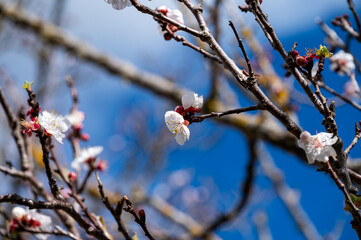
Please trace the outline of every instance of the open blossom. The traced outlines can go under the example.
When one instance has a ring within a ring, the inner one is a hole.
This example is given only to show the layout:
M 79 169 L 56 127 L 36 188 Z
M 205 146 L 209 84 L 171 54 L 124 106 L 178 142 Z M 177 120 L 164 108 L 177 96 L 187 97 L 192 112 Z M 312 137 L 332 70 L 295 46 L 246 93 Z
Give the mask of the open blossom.
M 74 111 L 69 115 L 66 115 L 66 117 L 72 125 L 74 128 L 78 128 L 79 129 L 83 128 L 83 122 L 85 118 L 85 113 L 80 111 L 76 111 L 78 110 Z
M 124 8 L 132 5 L 130 1 L 128 0 L 104 0 L 106 3 L 111 4 L 113 8 L 117 10 L 121 10 L 124 9 Z
M 309 164 L 313 164 L 315 160 L 317 160 L 321 162 L 327 162 L 330 156 L 336 159 L 337 154 L 332 146 L 334 144 L 337 142 L 337 136 L 333 137 L 333 133 L 326 133 L 322 132 L 315 135 L 311 135 L 309 132 L 305 131 L 301 133 L 300 138 L 298 141 L 298 145 L 302 148 L 303 148 L 306 154 L 308 161 Z
M 101 146 L 96 146 L 94 147 L 90 147 L 83 149 L 81 149 L 79 155 L 75 158 L 71 164 L 72 167 L 78 171 L 80 171 L 82 165 L 90 162 L 94 161 L 99 154 L 103 151 L 103 147 Z
M 32 132 L 38 130 L 40 126 L 39 125 L 36 118 L 33 118 L 30 122 L 24 121 L 26 120 L 21 120 L 20 123 L 24 128 L 25 129 L 21 132 L 24 134 L 26 134 L 30 137 L 32 136 Z
M 46 134 L 47 134 L 54 137 L 58 142 L 63 143 L 62 140 L 65 136 L 64 132 L 68 130 L 71 125 L 71 124 L 68 119 L 61 115 L 52 112 L 50 113 L 46 111 L 44 111 L 39 114 L 38 122 L 45 130 Z
M 23 229 L 37 231 L 51 231 L 52 227 L 51 225 L 52 221 L 50 217 L 43 214 L 39 213 L 34 209 L 34 210 L 25 209 L 20 207 L 15 207 L 12 211 L 12 218 L 11 222 L 9 226 L 9 232 L 12 233 L 14 232 L 18 229 Z M 35 234 L 35 235 L 38 239 L 45 240 L 48 238 L 48 234 Z
M 355 66 L 353 57 L 351 54 L 347 53 L 342 50 L 341 50 L 335 54 L 330 58 L 331 62 L 330 68 L 337 73 L 342 76 L 346 74 L 347 75 L 351 74 L 355 69 Z
M 188 140 L 189 140 L 190 132 L 187 126 L 189 125 L 188 121 L 184 120 L 183 116 L 178 113 L 174 111 L 167 111 L 164 116 L 166 124 L 169 130 L 173 133 L 176 140 L 178 144 L 183 145 L 187 139 Z
M 198 97 L 198 94 L 197 94 L 193 92 L 189 92 L 182 96 L 182 105 L 184 109 L 184 111 L 196 112 L 200 112 L 203 105 L 203 96 Z

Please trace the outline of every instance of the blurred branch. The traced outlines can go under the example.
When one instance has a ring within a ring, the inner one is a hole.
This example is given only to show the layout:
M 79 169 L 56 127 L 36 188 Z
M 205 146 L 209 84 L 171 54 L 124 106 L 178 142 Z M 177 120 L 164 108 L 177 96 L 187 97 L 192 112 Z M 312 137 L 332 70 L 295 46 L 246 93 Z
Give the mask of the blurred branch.
M 246 169 L 246 178 L 242 186 L 242 190 L 240 195 L 242 196 L 236 205 L 233 209 L 226 213 L 222 214 L 210 223 L 203 231 L 199 236 L 202 238 L 207 239 L 207 236 L 221 226 L 228 222 L 233 220 L 240 214 L 247 204 L 251 194 L 253 182 L 254 182 L 255 168 L 256 161 L 258 158 L 258 156 L 255 145 L 256 143 L 254 139 L 249 139 L 249 146 L 250 154 L 248 163 L 248 167 Z
M 271 158 L 266 152 L 265 146 L 261 148 L 263 153 L 259 158 L 260 164 L 263 172 L 272 182 L 276 192 L 284 204 L 301 232 L 307 240 L 318 240 L 322 239 L 317 230 L 309 218 L 307 214 L 303 209 L 299 202 L 298 196 L 296 196 L 295 191 L 290 188 L 285 181 L 283 174 L 280 169 L 277 168 Z
M 50 201 L 36 201 L 29 199 L 24 198 L 15 193 L 16 194 L 12 194 L 4 195 L 0 196 L 0 203 L 7 202 L 20 205 L 27 206 L 31 209 L 53 209 L 62 210 L 69 214 L 86 232 L 90 235 L 102 240 L 111 240 L 105 236 L 103 232 L 96 229 L 85 220 L 84 220 L 82 216 L 75 211 L 71 204 L 61 201 L 56 200 Z
M 261 211 L 261 210 L 255 213 L 252 218 L 253 221 L 256 226 L 256 228 L 258 236 L 258 240 L 272 240 L 272 236 L 270 230 L 268 226 L 268 221 L 267 216 L 265 211 Z

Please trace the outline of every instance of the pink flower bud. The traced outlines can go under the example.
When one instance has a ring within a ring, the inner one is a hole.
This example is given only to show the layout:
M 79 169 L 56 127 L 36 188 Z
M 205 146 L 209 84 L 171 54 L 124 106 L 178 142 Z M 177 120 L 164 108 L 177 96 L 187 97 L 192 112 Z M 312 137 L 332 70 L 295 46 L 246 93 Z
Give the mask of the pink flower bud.
M 82 133 L 81 136 L 80 136 L 83 141 L 88 141 L 90 139 L 90 135 L 86 133 Z
M 306 66 L 308 62 L 304 56 L 300 56 L 296 57 L 296 64 L 298 64 L 300 66 Z
M 68 175 L 68 177 L 70 182 L 75 182 L 77 178 L 77 174 L 73 172 L 70 172 Z
M 298 51 L 294 50 L 293 49 L 290 53 L 290 55 L 294 58 L 296 58 L 298 55 L 299 57 L 299 55 Z
M 190 124 L 188 120 L 184 120 L 183 125 L 185 125 L 187 128 L 189 125 Z
M 107 162 L 105 160 L 101 160 L 97 165 L 97 169 L 101 172 L 108 168 Z

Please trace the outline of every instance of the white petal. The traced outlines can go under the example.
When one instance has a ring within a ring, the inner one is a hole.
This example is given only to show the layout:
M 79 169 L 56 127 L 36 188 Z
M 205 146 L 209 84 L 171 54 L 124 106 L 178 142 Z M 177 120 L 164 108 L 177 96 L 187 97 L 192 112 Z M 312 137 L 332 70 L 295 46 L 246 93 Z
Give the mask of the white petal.
M 189 127 L 187 127 L 183 125 L 184 126 L 180 127 L 179 131 L 176 132 L 175 135 L 176 140 L 179 145 L 183 145 L 186 141 L 187 140 L 189 140 L 190 132 L 188 128 Z
M 18 207 L 14 207 L 12 210 L 12 216 L 15 218 L 20 218 L 24 216 L 27 212 L 24 208 Z
M 190 92 L 186 93 L 186 94 L 182 96 L 182 105 L 184 109 L 188 109 L 188 108 L 192 107 L 192 106 L 195 101 L 195 95 L 197 95 L 193 92 Z
M 174 133 L 174 131 L 180 127 L 180 125 L 182 125 L 184 121 L 184 118 L 178 113 L 174 111 L 167 111 L 164 116 L 166 124 L 169 130 Z
M 168 9 L 167 16 L 168 17 L 182 24 L 184 24 L 183 16 L 181 12 L 180 11 L 176 9 L 177 10 L 172 10 Z

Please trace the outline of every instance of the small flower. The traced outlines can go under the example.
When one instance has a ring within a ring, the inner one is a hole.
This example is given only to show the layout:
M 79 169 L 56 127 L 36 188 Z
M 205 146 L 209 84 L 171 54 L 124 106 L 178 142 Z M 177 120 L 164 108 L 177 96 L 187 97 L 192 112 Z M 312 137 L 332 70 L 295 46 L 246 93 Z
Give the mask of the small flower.
M 184 120 L 183 116 L 178 113 L 174 111 L 167 111 L 165 114 L 165 121 L 168 128 L 173 134 L 174 132 L 174 136 L 178 144 L 183 145 L 187 139 L 188 140 L 189 140 L 190 132 L 187 126 L 189 123 L 188 121 Z
M 167 7 L 163 5 L 159 7 L 155 10 L 170 18 L 171 19 L 176 21 L 181 24 L 184 24 L 183 16 L 181 12 L 178 10 L 177 9 L 173 10 L 167 8 Z M 169 24 L 164 22 L 163 24 L 159 25 L 159 32 L 164 35 L 165 40 L 169 40 L 173 37 L 172 36 L 171 34 L 177 31 L 178 31 L 178 27 L 174 26 L 175 25 Z M 168 27 L 169 32 L 165 29 Z
M 32 136 L 32 132 L 38 130 L 40 126 L 39 125 L 37 122 L 36 118 L 33 118 L 30 122 L 24 121 L 26 120 L 21 120 L 20 123 L 24 128 L 25 129 L 21 132 L 24 134 L 26 134 L 30 137 Z
M 198 97 L 198 94 L 197 94 L 193 92 L 189 92 L 182 96 L 182 105 L 184 109 L 184 111 L 189 112 L 194 112 L 192 113 L 199 112 L 200 112 L 203 105 L 203 96 Z
M 79 155 L 75 158 L 71 164 L 72 167 L 78 171 L 80 171 L 81 167 L 81 165 L 85 163 L 89 163 L 95 161 L 96 157 L 103 151 L 103 147 L 101 146 L 96 146 L 94 147 L 90 147 L 83 149 L 81 149 Z
M 311 135 L 308 131 L 302 132 L 298 141 L 298 145 L 305 151 L 309 164 L 313 164 L 315 160 L 322 162 L 327 162 L 330 156 L 336 159 L 337 155 L 332 145 L 336 143 L 338 138 L 331 133 L 326 133 L 322 132 L 315 135 Z
M 49 135 L 50 136 L 54 136 L 54 137 L 58 142 L 63 143 L 62 140 L 65 136 L 63 133 L 67 131 L 71 125 L 71 124 L 68 119 L 61 115 L 56 114 L 52 112 L 50 113 L 46 111 L 44 111 L 39 114 L 38 123 L 44 128 L 45 134 Z
M 9 233 L 12 233 L 19 229 L 31 230 L 36 231 L 51 231 L 51 225 L 52 221 L 50 217 L 43 214 L 39 213 L 35 210 L 24 209 L 24 208 L 19 207 L 15 207 L 12 211 L 12 219 L 9 228 Z M 35 234 L 35 235 L 38 239 L 45 240 L 48 238 L 48 234 Z
M 350 74 L 355 70 L 355 66 L 353 57 L 351 54 L 347 53 L 342 50 L 341 50 L 338 52 L 330 58 L 331 63 L 330 68 L 341 76 Z
M 104 0 L 106 3 L 111 4 L 113 8 L 117 10 L 121 10 L 132 5 L 130 1 L 128 0 Z
M 83 127 L 83 122 L 85 118 L 85 112 L 77 111 L 78 110 L 74 111 L 69 115 L 64 116 L 69 120 L 69 121 L 75 129 L 82 129 Z
M 357 97 L 360 92 L 360 89 L 358 84 L 355 79 L 351 79 L 353 80 L 347 81 L 344 85 L 344 93 L 346 96 L 347 97 L 352 99 Z

